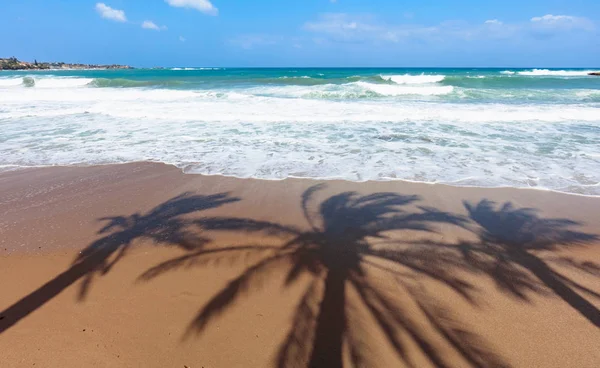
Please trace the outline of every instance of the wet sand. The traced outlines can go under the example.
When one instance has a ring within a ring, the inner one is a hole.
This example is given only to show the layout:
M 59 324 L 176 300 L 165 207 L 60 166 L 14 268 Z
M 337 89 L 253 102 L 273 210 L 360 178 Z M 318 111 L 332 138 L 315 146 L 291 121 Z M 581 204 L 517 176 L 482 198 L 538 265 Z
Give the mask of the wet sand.
M 600 357 L 600 199 L 533 190 L 467 188 L 400 182 L 352 182 L 299 180 L 267 181 L 182 174 L 178 168 L 160 164 L 139 163 L 79 168 L 55 167 L 0 173 L 0 366 L 19 367 L 143 366 L 148 367 L 333 367 L 337 366 L 392 367 L 476 367 L 598 367 Z

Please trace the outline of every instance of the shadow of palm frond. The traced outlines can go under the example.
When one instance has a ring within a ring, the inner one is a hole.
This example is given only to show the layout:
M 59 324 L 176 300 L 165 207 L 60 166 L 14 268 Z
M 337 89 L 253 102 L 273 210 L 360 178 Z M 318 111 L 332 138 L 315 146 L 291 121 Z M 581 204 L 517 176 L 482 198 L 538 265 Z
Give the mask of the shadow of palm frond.
M 380 289 L 380 284 L 369 279 L 369 270 L 377 270 L 398 279 L 405 288 L 407 297 L 420 306 L 420 318 L 428 321 L 438 338 L 442 338 L 472 367 L 502 367 L 506 365 L 475 336 L 457 327 L 448 310 L 434 303 L 432 297 L 423 290 L 414 293 L 421 277 L 446 285 L 472 303 L 473 286 L 452 273 L 452 269 L 467 267 L 460 253 L 448 246 L 439 246 L 434 243 L 415 244 L 394 242 L 393 233 L 405 230 L 422 233 L 435 232 L 435 226 L 441 224 L 464 226 L 467 219 L 431 208 L 417 207 L 412 211 L 405 209 L 419 201 L 419 197 L 387 193 L 360 195 L 354 192 L 341 193 L 327 198 L 314 208 L 314 196 L 323 186 L 309 188 L 302 196 L 301 207 L 310 230 L 265 221 L 237 218 L 219 218 L 201 219 L 196 223 L 205 230 L 250 233 L 281 239 L 281 246 L 254 245 L 200 250 L 163 263 L 147 271 L 141 278 L 147 280 L 177 268 L 202 265 L 223 257 L 260 257 L 229 283 L 201 309 L 189 326 L 187 334 L 203 332 L 210 322 L 233 306 L 240 297 L 255 290 L 277 273 L 284 276 L 284 286 L 291 286 L 303 275 L 311 275 L 311 281 L 297 305 L 289 332 L 279 351 L 276 363 L 278 367 L 306 366 L 335 368 L 343 366 L 345 345 L 353 366 L 364 366 L 369 360 L 369 342 L 361 335 L 360 320 L 350 314 L 363 307 L 401 359 L 409 366 L 415 366 L 406 341 L 407 336 L 433 365 L 439 367 L 454 366 L 438 350 L 430 335 L 420 329 L 414 313 L 404 312 L 397 299 Z M 348 297 L 349 292 L 357 295 L 360 306 Z
M 550 256 L 554 252 L 570 248 L 585 246 L 600 240 L 599 236 L 574 230 L 580 223 L 566 219 L 541 218 L 535 209 L 527 208 L 516 208 L 509 202 L 499 206 L 495 203 L 488 200 L 483 200 L 476 204 L 464 203 L 470 217 L 479 227 L 473 230 L 479 237 L 479 242 L 465 242 L 459 245 L 465 259 L 473 268 L 490 276 L 499 288 L 523 300 L 528 300 L 529 292 L 547 294 L 549 289 L 551 294 L 558 296 L 597 327 L 600 327 L 600 311 L 576 291 L 581 292 L 591 297 L 600 298 L 600 292 L 592 290 L 563 275 L 552 268 L 551 264 L 574 268 L 594 276 L 600 276 L 600 264 L 588 261 L 580 262 L 570 257 Z
M 208 238 L 201 237 L 192 232 L 188 231 L 191 221 L 183 218 L 184 215 L 221 206 L 239 200 L 226 193 L 205 196 L 188 193 L 184 193 L 163 203 L 144 214 L 136 213 L 129 216 L 106 217 L 98 220 L 108 223 L 97 233 L 104 236 L 92 243 L 82 250 L 68 269 L 0 313 L 3 318 L 0 322 L 0 334 L 59 294 L 65 289 L 79 280 L 83 280 L 78 295 L 79 300 L 84 299 L 95 277 L 106 274 L 126 255 L 135 239 L 149 239 L 155 243 L 167 246 L 177 246 L 189 250 L 200 248 L 209 242 Z

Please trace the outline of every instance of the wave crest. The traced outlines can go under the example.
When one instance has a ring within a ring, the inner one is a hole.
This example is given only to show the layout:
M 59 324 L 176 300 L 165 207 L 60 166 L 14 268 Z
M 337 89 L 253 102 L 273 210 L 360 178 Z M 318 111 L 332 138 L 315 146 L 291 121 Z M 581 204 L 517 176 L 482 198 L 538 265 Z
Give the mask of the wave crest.
M 25 87 L 48 88 L 72 88 L 83 87 L 95 80 L 91 78 L 67 77 L 39 77 L 27 76 L 25 77 L 21 77 L 5 79 L 0 79 L 0 87 L 14 87 L 18 86 Z
M 371 91 L 383 96 L 417 95 L 425 96 L 444 95 L 452 93 L 455 87 L 451 86 L 413 86 L 391 85 L 379 84 L 375 84 L 363 82 L 356 82 L 352 84 Z
M 23 84 L 23 78 L 19 78 L 21 77 L 17 78 L 1 78 L 0 81 L 0 87 L 8 87 L 19 86 Z
M 560 76 L 569 77 L 584 76 L 588 76 L 589 73 L 594 72 L 591 70 L 560 70 L 538 69 L 534 69 L 530 71 L 522 71 L 518 72 L 519 75 L 526 76 Z
M 440 82 L 444 80 L 446 76 L 444 75 L 427 75 L 423 74 L 419 75 L 414 75 L 407 74 L 403 75 L 392 75 L 388 76 L 382 75 L 381 78 L 398 84 L 429 84 L 436 83 Z
M 101 88 L 125 88 L 148 87 L 173 87 L 178 86 L 184 84 L 184 82 L 176 80 L 133 80 L 121 78 L 97 78 L 92 80 L 89 84 L 89 86 Z

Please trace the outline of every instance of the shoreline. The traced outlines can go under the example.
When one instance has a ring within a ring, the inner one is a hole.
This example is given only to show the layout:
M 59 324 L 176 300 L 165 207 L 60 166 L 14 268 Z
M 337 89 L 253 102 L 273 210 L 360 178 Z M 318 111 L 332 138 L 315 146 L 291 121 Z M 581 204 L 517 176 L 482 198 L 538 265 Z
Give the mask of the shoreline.
M 593 198 L 600 198 L 600 195 L 585 194 L 561 191 L 543 187 L 524 187 L 502 186 L 489 186 L 463 185 L 450 183 L 434 182 L 416 181 L 398 178 L 384 178 L 380 180 L 351 180 L 339 177 L 335 178 L 289 176 L 284 178 L 269 178 L 245 177 L 216 173 L 218 174 L 210 174 L 190 172 L 186 172 L 184 168 L 180 167 L 175 164 L 158 161 L 134 161 L 130 162 L 113 163 L 97 164 L 83 164 L 26 166 L 16 165 L 0 165 L 0 175 L 3 173 L 23 170 L 55 168 L 87 168 L 99 166 L 112 166 L 127 165 L 150 164 L 163 165 L 179 169 L 183 175 L 197 175 L 207 177 L 217 177 L 230 178 L 244 180 L 254 180 L 270 182 L 277 182 L 289 180 L 300 180 L 332 182 L 339 181 L 353 183 L 362 183 L 368 185 L 369 183 L 390 182 L 407 183 L 457 188 L 490 189 L 525 190 L 529 190 L 554 193 L 562 195 L 566 195 Z M 13 170 L 10 169 L 3 171 L 4 168 L 16 168 Z M 599 183 L 588 186 L 600 186 Z
M 0 350 L 4 352 L 3 361 L 11 367 L 39 366 L 69 368 L 92 365 L 109 367 L 130 366 L 247 367 L 308 366 L 311 350 L 320 346 L 318 325 L 334 321 L 319 322 L 316 317 L 324 310 L 325 267 L 331 275 L 353 263 L 354 256 L 367 248 L 397 250 L 399 257 L 380 262 L 375 256 L 361 257 L 363 274 L 355 286 L 349 281 L 335 311 L 348 318 L 342 351 L 345 367 L 353 360 L 349 347 L 358 348 L 368 367 L 404 366 L 432 367 L 442 361 L 446 366 L 561 367 L 572 365 L 592 368 L 600 359 L 600 325 L 593 322 L 600 313 L 600 302 L 593 293 L 600 294 L 600 199 L 541 191 L 456 187 L 405 182 L 358 182 L 291 179 L 276 181 L 185 174 L 174 166 L 147 162 L 83 167 L 49 167 L 0 173 L 0 280 L 0 310 Z M 286 243 L 308 252 L 274 265 L 235 287 L 232 296 L 224 297 L 239 276 L 271 257 L 286 256 Z M 561 277 L 564 289 L 556 288 L 536 262 L 543 262 Z M 302 255 L 318 258 L 297 275 L 291 270 L 304 265 Z M 202 313 L 208 313 L 201 324 L 194 324 Z M 302 304 L 310 314 L 299 313 Z

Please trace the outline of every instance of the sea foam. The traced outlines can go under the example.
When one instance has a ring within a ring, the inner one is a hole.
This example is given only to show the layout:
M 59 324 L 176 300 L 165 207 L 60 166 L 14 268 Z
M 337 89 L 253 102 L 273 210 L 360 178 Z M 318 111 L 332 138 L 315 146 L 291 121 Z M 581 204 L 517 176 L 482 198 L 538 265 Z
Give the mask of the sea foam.
M 377 84 L 362 82 L 355 82 L 354 84 L 363 88 L 374 92 L 380 95 L 385 96 L 415 95 L 431 96 L 438 95 L 443 95 L 451 93 L 455 88 L 452 86 L 440 86 L 422 85 L 420 86 L 409 83 L 404 84 L 411 84 L 410 86 Z
M 413 74 L 379 72 L 362 76 L 352 71 L 323 72 L 322 84 L 307 84 L 307 78 L 298 78 L 296 83 L 277 83 L 279 76 L 292 75 L 293 71 L 280 71 L 245 80 L 236 73 L 224 76 L 225 82 L 214 83 L 215 75 L 194 85 L 201 74 L 166 71 L 155 73 L 172 73 L 173 77 L 146 79 L 141 74 L 82 73 L 79 78 L 64 75 L 18 74 L 0 77 L 0 165 L 25 166 L 117 163 L 144 160 L 172 163 L 192 173 L 217 174 L 278 180 L 285 177 L 340 178 L 351 180 L 407 180 L 465 185 L 529 187 L 546 188 L 584 194 L 600 195 L 598 152 L 600 141 L 600 110 L 597 80 L 592 78 L 532 78 L 526 75 L 504 76 L 495 71 L 480 70 L 475 73 Z M 34 82 L 25 87 L 25 77 Z M 482 75 L 485 79 L 468 78 Z
M 578 71 L 568 70 L 560 70 L 538 69 L 534 69 L 530 71 L 522 71 L 518 72 L 519 75 L 528 76 L 552 76 L 569 77 L 588 76 L 589 73 L 594 72 L 591 70 Z
M 10 78 L 0 79 L 0 87 L 12 87 L 17 86 L 43 88 L 69 88 L 84 87 L 91 83 L 95 79 L 89 78 L 66 77 L 36 76 L 29 76 L 25 77 Z
M 19 77 L 17 78 L 0 78 L 0 88 L 3 87 L 10 87 L 19 86 L 23 84 L 23 78 Z
M 383 75 L 381 76 L 383 79 L 391 81 L 397 84 L 422 84 L 437 83 L 443 81 L 446 77 L 443 75 L 423 75 L 425 74 L 417 75 L 412 75 L 406 74 L 404 75 L 388 75 L 390 76 Z

